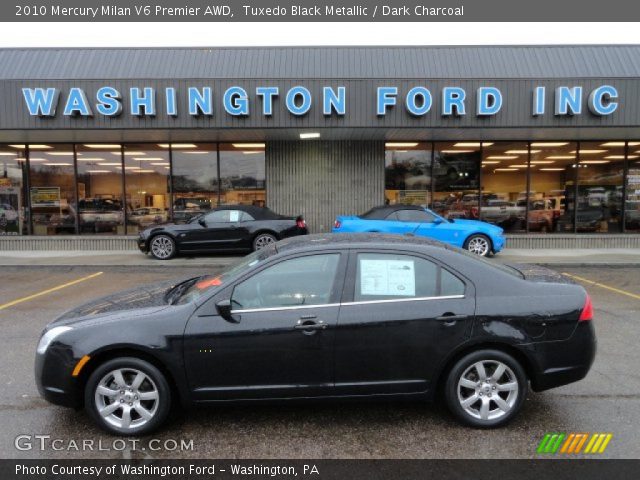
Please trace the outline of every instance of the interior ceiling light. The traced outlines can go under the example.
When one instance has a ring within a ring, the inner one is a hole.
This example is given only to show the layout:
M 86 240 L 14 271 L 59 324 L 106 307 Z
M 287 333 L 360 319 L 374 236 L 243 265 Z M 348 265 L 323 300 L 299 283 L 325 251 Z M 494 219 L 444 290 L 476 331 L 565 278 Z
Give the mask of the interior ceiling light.
M 498 164 L 502 162 L 495 160 L 489 161 L 491 160 L 486 160 L 482 162 L 483 165 Z
M 493 156 L 487 156 L 486 159 L 489 160 L 511 160 L 519 158 L 518 155 L 495 155 Z
M 584 160 L 579 162 L 582 164 L 605 164 L 610 163 L 610 160 Z
M 563 171 L 566 169 L 564 168 L 540 168 L 540 171 Z
M 538 165 L 538 164 L 542 165 L 547 164 L 552 164 L 556 162 L 553 160 L 534 160 L 529 163 L 534 164 Z
M 175 143 L 171 144 L 158 144 L 159 147 L 163 148 L 184 149 L 192 148 L 196 148 L 198 147 L 194 144 L 188 143 Z
M 478 147 L 478 149 L 481 145 L 485 147 L 491 146 L 495 143 L 489 142 L 459 142 L 452 145 L 455 147 L 459 147 L 463 148 L 468 147 L 466 148 L 473 147 Z
M 600 146 L 605 147 L 624 147 L 626 142 L 622 141 L 613 141 L 611 142 L 607 142 L 600 145 Z M 627 142 L 629 146 L 636 146 L 640 145 L 640 142 Z
M 117 149 L 121 148 L 121 145 L 117 144 L 84 144 L 85 147 L 93 149 Z
M 576 158 L 575 155 L 552 155 L 554 156 L 549 156 L 545 157 L 546 159 L 553 160 L 563 160 L 567 159 L 568 160 L 572 160 Z
M 529 150 L 508 150 L 504 153 L 509 154 L 528 154 L 529 152 Z M 540 150 L 532 150 L 530 151 L 532 154 L 536 153 L 540 153 Z
M 235 148 L 241 149 L 250 148 L 265 148 L 265 143 L 234 143 L 231 145 Z
M 596 154 L 605 152 L 608 150 L 602 149 L 580 149 L 579 152 L 581 154 Z M 569 153 L 575 154 L 578 153 L 576 150 L 574 150 Z
M 47 152 L 47 155 L 54 156 L 73 156 L 75 152 L 71 151 L 67 151 L 63 152 L 61 151 L 59 152 Z M 77 154 L 80 155 L 82 154 Z
M 495 171 L 504 172 L 516 172 L 519 170 L 516 168 L 497 168 L 493 170 Z
M 467 153 L 472 153 L 476 151 L 477 150 L 442 150 L 439 152 L 446 154 Z
M 410 148 L 418 146 L 418 142 L 387 142 L 386 141 L 385 146 L 389 148 Z
M 533 147 L 559 147 L 568 145 L 569 142 L 532 142 L 531 145 Z

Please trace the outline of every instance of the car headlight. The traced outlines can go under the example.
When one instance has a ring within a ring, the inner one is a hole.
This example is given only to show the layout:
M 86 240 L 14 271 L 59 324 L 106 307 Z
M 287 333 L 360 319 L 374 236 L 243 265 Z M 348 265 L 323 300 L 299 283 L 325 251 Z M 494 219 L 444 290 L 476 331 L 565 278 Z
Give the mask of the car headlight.
M 59 326 L 51 329 L 46 332 L 41 338 L 37 347 L 37 354 L 44 354 L 52 341 L 60 335 L 72 329 L 71 327 L 67 326 Z

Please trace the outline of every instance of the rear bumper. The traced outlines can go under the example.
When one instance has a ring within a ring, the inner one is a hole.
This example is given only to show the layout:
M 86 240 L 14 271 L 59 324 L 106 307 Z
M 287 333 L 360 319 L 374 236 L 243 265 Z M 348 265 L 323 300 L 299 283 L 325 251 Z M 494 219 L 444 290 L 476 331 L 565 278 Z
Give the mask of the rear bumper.
M 534 391 L 541 391 L 561 386 L 581 380 L 587 375 L 594 361 L 597 348 L 597 342 L 592 321 L 580 322 L 568 340 L 544 342 L 535 345 L 536 350 L 535 355 L 538 366 L 535 372 L 531 372 L 531 386 Z

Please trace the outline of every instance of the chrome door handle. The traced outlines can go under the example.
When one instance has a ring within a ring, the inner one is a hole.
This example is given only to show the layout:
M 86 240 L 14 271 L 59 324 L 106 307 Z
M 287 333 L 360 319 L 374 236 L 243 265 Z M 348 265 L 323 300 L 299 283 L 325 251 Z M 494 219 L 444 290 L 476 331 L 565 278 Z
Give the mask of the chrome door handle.
M 468 318 L 468 315 L 459 315 L 451 313 L 446 313 L 441 316 L 435 318 L 435 320 L 439 321 L 448 322 L 454 322 L 458 320 L 462 320 Z
M 301 319 L 297 323 L 294 328 L 300 330 L 310 331 L 313 330 L 319 330 L 326 329 L 327 325 L 322 321 L 314 322 L 309 320 L 305 321 Z

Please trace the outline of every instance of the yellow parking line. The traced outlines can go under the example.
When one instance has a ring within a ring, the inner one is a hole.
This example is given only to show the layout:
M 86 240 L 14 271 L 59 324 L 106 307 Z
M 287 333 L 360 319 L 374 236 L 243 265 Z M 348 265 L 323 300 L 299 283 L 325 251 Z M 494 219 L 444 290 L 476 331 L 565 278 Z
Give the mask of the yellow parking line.
M 23 302 L 25 302 L 33 299 L 62 289 L 99 276 L 103 274 L 103 272 L 98 272 L 78 279 L 43 291 L 24 297 L 20 298 L 4 304 L 0 305 L 0 310 L 2 310 Z
M 582 282 L 587 283 L 591 285 L 596 286 L 615 292 L 619 294 L 628 296 L 632 298 L 640 300 L 640 295 L 629 292 L 597 282 L 578 276 L 563 272 L 563 276 L 564 275 Z

